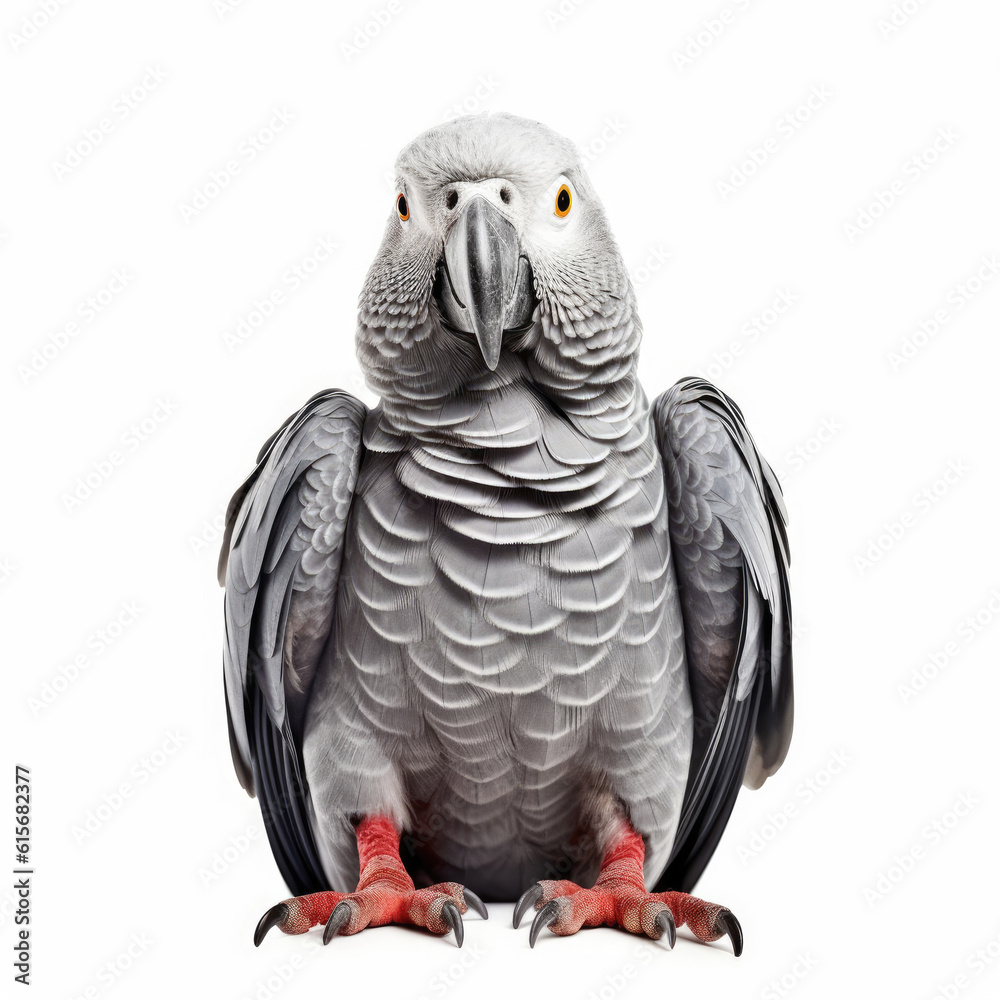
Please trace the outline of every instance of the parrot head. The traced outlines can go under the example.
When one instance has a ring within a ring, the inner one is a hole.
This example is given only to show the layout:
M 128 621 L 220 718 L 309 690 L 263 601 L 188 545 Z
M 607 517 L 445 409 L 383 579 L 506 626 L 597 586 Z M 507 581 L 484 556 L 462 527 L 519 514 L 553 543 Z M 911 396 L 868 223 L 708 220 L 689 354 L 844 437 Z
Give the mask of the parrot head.
M 396 191 L 380 249 L 368 273 L 359 303 L 358 354 L 370 386 L 386 401 L 439 399 L 494 372 L 502 379 L 529 368 L 531 377 L 566 389 L 580 388 L 602 371 L 608 383 L 635 354 L 640 333 L 631 286 L 600 201 L 593 190 L 574 144 L 540 123 L 500 112 L 458 118 L 424 132 L 401 151 L 396 162 Z

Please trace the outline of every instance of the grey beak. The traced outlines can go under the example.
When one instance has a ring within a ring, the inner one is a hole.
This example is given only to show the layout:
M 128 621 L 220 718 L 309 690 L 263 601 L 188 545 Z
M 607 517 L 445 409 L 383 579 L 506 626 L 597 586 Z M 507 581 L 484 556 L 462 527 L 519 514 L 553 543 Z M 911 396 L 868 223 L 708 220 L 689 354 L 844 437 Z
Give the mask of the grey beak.
M 446 318 L 455 327 L 475 335 L 486 364 L 491 371 L 497 368 L 504 329 L 523 323 L 525 293 L 530 294 L 530 266 L 519 267 L 520 249 L 515 227 L 485 198 L 477 195 L 467 205 L 453 225 L 445 244 L 444 255 L 449 287 L 441 297 L 441 306 Z

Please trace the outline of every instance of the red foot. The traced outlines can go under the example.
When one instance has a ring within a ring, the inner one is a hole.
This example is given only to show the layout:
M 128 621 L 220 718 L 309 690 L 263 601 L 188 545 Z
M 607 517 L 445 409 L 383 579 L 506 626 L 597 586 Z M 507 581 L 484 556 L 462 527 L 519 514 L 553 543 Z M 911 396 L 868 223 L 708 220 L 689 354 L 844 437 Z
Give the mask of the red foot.
M 643 933 L 655 940 L 665 937 L 672 949 L 675 941 L 676 927 L 686 923 L 699 941 L 710 942 L 729 934 L 736 957 L 741 954 L 743 944 L 740 924 L 732 912 L 719 904 L 709 903 L 682 892 L 647 893 L 643 878 L 644 845 L 640 836 L 627 825 L 621 837 L 605 854 L 597 882 L 591 890 L 566 880 L 540 881 L 529 888 L 520 898 L 514 910 L 514 928 L 518 927 L 526 910 L 533 905 L 537 912 L 529 934 L 529 942 L 532 948 L 543 926 L 548 926 L 556 936 L 574 935 L 582 926 L 617 926 L 634 933 Z
M 422 926 L 437 934 L 445 934 L 454 929 L 458 946 L 462 946 L 464 938 L 462 916 L 470 906 L 485 919 L 487 915 L 485 906 L 477 896 L 457 883 L 443 883 L 417 891 L 401 861 L 398 850 L 399 833 L 388 819 L 376 816 L 366 818 L 356 827 L 361 874 L 356 891 L 352 893 L 325 891 L 288 899 L 272 907 L 262 916 L 254 935 L 255 947 L 259 945 L 270 928 L 276 926 L 286 934 L 300 934 L 319 924 L 325 924 L 323 943 L 327 944 L 337 934 L 352 935 L 369 926 L 380 926 L 392 923 Z

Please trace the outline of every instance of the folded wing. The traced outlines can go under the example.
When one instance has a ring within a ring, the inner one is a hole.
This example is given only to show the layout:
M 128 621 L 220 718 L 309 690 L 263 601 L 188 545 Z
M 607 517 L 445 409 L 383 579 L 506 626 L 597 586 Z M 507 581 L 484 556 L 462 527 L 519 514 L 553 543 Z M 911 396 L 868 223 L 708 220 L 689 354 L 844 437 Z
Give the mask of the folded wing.
M 733 807 L 741 782 L 756 789 L 782 764 L 791 738 L 793 712 L 791 637 L 786 516 L 778 480 L 751 440 L 738 405 L 704 379 L 683 379 L 656 400 L 653 413 L 666 475 L 673 560 L 681 598 L 695 722 L 693 757 L 679 827 L 668 866 L 656 888 L 691 891 L 718 844 Z
M 248 793 L 259 797 L 269 841 L 283 877 L 293 893 L 299 895 L 327 888 L 312 833 L 312 809 L 302 769 L 302 730 L 310 685 L 331 636 L 344 536 L 363 451 L 361 436 L 367 409 L 357 399 L 336 389 L 314 395 L 262 448 L 256 468 L 230 501 L 219 567 L 219 581 L 225 588 L 224 678 L 231 748 L 237 776 Z

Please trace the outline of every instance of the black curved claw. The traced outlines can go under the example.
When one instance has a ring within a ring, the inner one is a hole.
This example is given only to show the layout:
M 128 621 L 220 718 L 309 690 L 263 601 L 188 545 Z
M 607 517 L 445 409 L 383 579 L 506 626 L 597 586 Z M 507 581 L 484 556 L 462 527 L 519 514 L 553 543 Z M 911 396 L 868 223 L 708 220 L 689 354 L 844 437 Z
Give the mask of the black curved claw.
M 519 899 L 515 907 L 513 917 L 513 927 L 517 929 L 525 912 L 534 905 L 541 896 L 543 892 L 543 888 L 539 883 L 535 883 L 524 892 Z
M 322 939 L 323 946 L 327 945 L 330 941 L 350 919 L 351 915 L 351 908 L 347 903 L 342 901 L 335 906 L 325 926 Z
M 742 953 L 743 949 L 743 936 L 741 926 L 737 918 L 731 911 L 725 910 L 719 914 L 717 919 L 723 926 L 731 941 L 735 957 L 739 957 Z
M 447 902 L 442 906 L 441 916 L 442 920 L 450 926 L 454 931 L 458 948 L 461 948 L 464 942 L 464 927 L 461 915 L 455 903 L 451 902 Z
M 254 933 L 254 943 L 255 947 L 259 947 L 263 939 L 271 928 L 283 922 L 287 917 L 288 913 L 288 909 L 285 903 L 278 903 L 266 911 L 260 919 Z
M 667 945 L 671 950 L 674 948 L 676 940 L 676 928 L 674 919 L 672 913 L 669 909 L 664 909 L 657 916 L 655 920 L 655 926 L 659 929 L 660 934 L 657 940 L 666 940 Z
M 543 906 L 537 913 L 532 924 L 529 934 L 529 944 L 532 949 L 536 942 L 538 936 L 543 926 L 549 926 L 554 923 L 558 915 L 560 907 L 557 900 L 553 899 Z
M 484 920 L 488 919 L 488 914 L 486 906 L 480 898 L 468 888 L 463 888 L 463 894 L 466 904 Z

